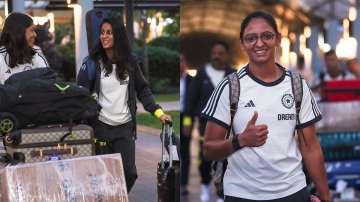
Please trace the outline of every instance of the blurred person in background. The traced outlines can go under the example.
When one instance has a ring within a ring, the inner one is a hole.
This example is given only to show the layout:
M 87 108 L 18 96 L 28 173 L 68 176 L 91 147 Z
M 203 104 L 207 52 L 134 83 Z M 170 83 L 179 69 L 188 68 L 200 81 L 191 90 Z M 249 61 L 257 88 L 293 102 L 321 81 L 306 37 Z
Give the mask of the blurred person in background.
M 303 56 L 301 55 L 298 56 L 297 65 L 297 71 L 300 72 L 303 77 L 307 82 L 311 82 L 312 80 L 312 74 L 310 69 L 306 67 L 305 66 L 305 61 Z
M 53 39 L 53 37 L 46 26 L 38 26 L 35 30 L 37 37 L 35 43 L 36 45 L 40 47 L 49 63 L 50 67 L 56 72 L 59 78 L 65 77 L 64 76 L 63 72 L 64 64 L 64 58 L 61 53 L 57 49 L 55 44 L 52 39 Z
M 221 41 L 217 41 L 212 44 L 210 52 L 210 62 L 198 70 L 197 74 L 194 78 L 190 85 L 189 98 L 186 103 L 184 119 L 188 119 L 191 115 L 195 115 L 196 117 L 200 117 L 201 110 L 204 108 L 212 93 L 215 88 L 225 76 L 235 71 L 229 64 L 229 46 L 225 42 Z M 199 123 L 199 135 L 200 133 L 199 150 L 200 150 L 198 158 L 199 162 L 199 170 L 201 177 L 201 185 L 200 202 L 206 202 L 210 201 L 211 195 L 210 187 L 211 177 L 211 161 L 205 160 L 203 152 L 203 140 L 206 123 L 206 120 L 200 118 Z M 188 127 L 184 127 L 184 132 L 188 133 L 191 131 Z M 219 201 L 222 201 L 221 197 L 219 197 Z M 185 134 L 189 136 L 191 134 Z
M 352 59 L 351 59 L 346 62 L 347 67 L 347 71 L 349 71 L 355 78 L 359 79 L 360 77 L 360 64 L 358 63 L 356 58 Z
M 321 83 L 326 81 L 339 80 L 345 80 L 354 79 L 355 77 L 351 74 L 346 71 L 342 66 L 341 68 L 340 62 L 336 54 L 335 50 L 332 49 L 325 53 L 324 58 L 324 60 L 326 68 L 324 72 L 320 73 L 318 83 Z
M 186 100 L 188 97 L 190 84 L 193 78 L 187 72 L 188 65 L 185 57 L 182 53 L 180 56 L 180 125 L 181 129 L 180 133 L 181 145 L 180 149 L 181 161 L 181 195 L 188 195 L 188 191 L 187 187 L 189 179 L 189 175 L 191 158 L 190 154 L 191 132 L 193 126 L 192 123 L 193 115 L 190 114 L 185 120 L 184 117 L 184 111 Z M 184 129 L 188 130 L 190 131 L 184 131 Z
M 317 101 L 320 101 L 325 99 L 325 90 L 324 86 L 325 82 L 329 81 L 348 80 L 355 79 L 355 76 L 351 73 L 347 71 L 345 66 L 343 64 L 338 58 L 336 54 L 335 50 L 332 49 L 327 52 L 324 55 L 325 70 L 324 70 L 316 77 L 314 77 L 311 87 L 312 92 L 313 92 Z

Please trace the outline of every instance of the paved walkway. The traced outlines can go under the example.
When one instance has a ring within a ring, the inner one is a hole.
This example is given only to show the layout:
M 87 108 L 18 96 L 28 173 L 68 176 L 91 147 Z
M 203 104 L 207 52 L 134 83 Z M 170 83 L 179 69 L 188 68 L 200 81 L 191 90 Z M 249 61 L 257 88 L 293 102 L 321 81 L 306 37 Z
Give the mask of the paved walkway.
M 161 146 L 160 139 L 158 135 L 160 133 L 149 133 L 145 134 L 139 130 L 138 134 L 138 138 L 136 144 L 136 162 L 138 174 L 138 178 L 133 188 L 129 194 L 129 202 L 145 202 L 147 201 L 152 202 L 157 202 L 157 181 L 156 176 L 157 164 L 160 159 L 161 153 Z
M 179 101 L 173 101 L 169 102 L 159 102 L 158 104 L 166 111 L 179 111 Z M 139 101 L 137 104 L 138 112 L 143 113 L 141 112 L 146 112 L 143 107 L 141 103 Z
M 138 139 L 136 145 L 136 160 L 138 172 L 139 176 L 132 191 L 130 192 L 129 196 L 130 202 L 157 201 L 156 169 L 157 163 L 160 159 L 161 148 L 159 136 L 160 130 L 141 125 L 137 125 L 138 135 Z M 191 152 L 192 159 L 191 160 L 191 174 L 190 172 L 188 191 L 189 189 L 189 195 L 185 197 L 181 196 L 181 202 L 199 202 L 200 186 L 200 180 L 199 173 L 197 167 L 197 162 L 198 144 L 199 138 L 198 131 L 194 130 L 192 135 Z M 213 193 L 211 202 L 215 202 L 216 198 Z
M 189 179 L 189 186 L 188 184 L 189 195 L 187 196 L 181 196 L 181 202 L 199 202 L 200 200 L 200 190 L 201 180 L 199 174 L 198 167 L 197 169 L 198 162 L 199 142 L 199 136 L 198 131 L 194 129 L 192 134 L 191 147 L 191 169 Z M 213 183 L 211 187 L 212 191 L 212 197 L 210 201 L 211 202 L 215 202 L 216 200 L 215 187 L 214 189 Z

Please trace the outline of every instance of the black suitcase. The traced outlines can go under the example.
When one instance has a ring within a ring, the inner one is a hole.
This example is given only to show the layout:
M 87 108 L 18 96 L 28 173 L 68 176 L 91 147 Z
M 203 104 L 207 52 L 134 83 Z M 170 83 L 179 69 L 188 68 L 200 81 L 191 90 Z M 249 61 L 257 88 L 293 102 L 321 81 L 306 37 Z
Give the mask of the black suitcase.
M 158 202 L 180 202 L 180 164 L 177 147 L 179 149 L 178 141 L 174 135 L 172 126 L 172 122 L 168 122 L 163 125 L 162 134 L 161 132 L 162 152 L 161 160 L 158 164 L 157 171 L 157 180 Z

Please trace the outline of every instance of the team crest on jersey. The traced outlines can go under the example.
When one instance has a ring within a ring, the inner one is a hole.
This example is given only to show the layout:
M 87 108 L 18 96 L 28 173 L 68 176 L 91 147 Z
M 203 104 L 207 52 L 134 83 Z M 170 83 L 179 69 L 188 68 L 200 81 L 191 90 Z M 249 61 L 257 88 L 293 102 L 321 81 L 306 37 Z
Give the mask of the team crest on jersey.
M 284 94 L 282 97 L 281 102 L 282 100 L 282 105 L 286 108 L 291 109 L 294 104 L 294 99 L 292 95 L 290 94 Z

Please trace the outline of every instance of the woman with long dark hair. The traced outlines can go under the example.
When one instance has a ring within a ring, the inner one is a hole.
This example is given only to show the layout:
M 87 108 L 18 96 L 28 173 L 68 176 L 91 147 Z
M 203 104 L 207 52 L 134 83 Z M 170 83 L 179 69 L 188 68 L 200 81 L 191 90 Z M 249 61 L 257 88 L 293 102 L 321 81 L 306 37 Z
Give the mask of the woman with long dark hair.
M 11 13 L 6 19 L 4 25 L 1 35 L 0 40 L 0 83 L 2 84 L 12 75 L 16 73 L 35 68 L 44 68 L 49 66 L 47 61 L 42 53 L 40 48 L 34 45 L 36 36 L 34 29 L 33 21 L 31 17 L 25 14 L 19 13 Z
M 98 119 L 94 125 L 97 142 L 96 154 L 121 153 L 123 161 L 127 188 L 130 191 L 137 177 L 135 162 L 136 117 L 136 96 L 141 102 L 146 110 L 153 114 L 163 122 L 172 118 L 165 114 L 159 105 L 155 103 L 152 93 L 132 53 L 131 47 L 129 43 L 125 28 L 122 22 L 115 18 L 105 18 L 100 25 L 100 37 L 99 42 L 91 53 L 89 57 L 85 58 L 82 66 L 78 75 L 78 84 L 87 88 L 96 95 L 101 108 Z
M 322 202 L 330 202 L 330 197 L 322 151 L 316 135 L 315 123 L 321 119 L 321 115 L 314 98 L 304 79 L 297 76 L 299 83 L 295 83 L 295 73 L 291 72 L 275 62 L 276 48 L 280 46 L 281 37 L 274 18 L 271 14 L 261 11 L 256 11 L 243 18 L 240 29 L 240 45 L 247 55 L 250 63 L 233 75 L 236 80 L 226 78 L 219 84 L 202 112 L 202 116 L 208 120 L 205 131 L 204 148 L 204 155 L 210 160 L 220 160 L 227 159 L 228 164 L 223 178 L 223 183 L 225 202 L 253 202 L 260 201 L 283 202 L 310 202 L 311 198 L 307 188 L 303 166 L 303 162 L 316 187 Z M 234 97 L 229 95 L 235 95 L 238 91 L 238 102 L 232 102 Z M 240 84 L 237 88 L 230 88 L 238 80 Z M 225 139 L 226 133 L 231 131 L 232 137 Z

